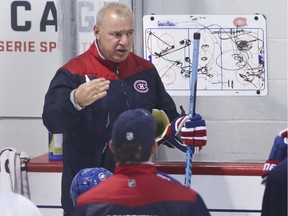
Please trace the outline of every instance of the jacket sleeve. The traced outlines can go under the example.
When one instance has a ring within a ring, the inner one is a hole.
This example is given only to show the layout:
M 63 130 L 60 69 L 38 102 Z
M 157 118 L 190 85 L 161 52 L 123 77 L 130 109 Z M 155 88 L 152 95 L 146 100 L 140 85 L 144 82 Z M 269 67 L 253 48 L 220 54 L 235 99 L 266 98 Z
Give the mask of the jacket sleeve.
M 70 127 L 74 127 L 80 120 L 82 111 L 77 111 L 70 100 L 70 95 L 71 91 L 77 88 L 81 84 L 80 75 L 72 74 L 68 71 L 61 69 L 59 69 L 56 73 L 54 77 L 51 81 L 47 92 L 45 96 L 43 111 L 42 115 L 43 123 L 46 127 L 51 133 L 63 133 L 67 131 Z

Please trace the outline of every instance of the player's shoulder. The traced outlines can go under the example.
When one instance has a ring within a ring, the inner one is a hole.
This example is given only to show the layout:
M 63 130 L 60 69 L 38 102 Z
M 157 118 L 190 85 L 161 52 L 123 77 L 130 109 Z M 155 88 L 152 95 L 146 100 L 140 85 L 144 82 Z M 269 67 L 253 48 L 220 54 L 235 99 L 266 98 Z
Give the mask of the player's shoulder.
M 287 181 L 287 165 L 288 167 L 287 160 L 287 156 L 286 159 L 282 160 L 275 168 L 270 171 L 268 175 L 269 175 L 271 179 L 272 178 L 280 180 Z
M 60 68 L 60 70 L 67 70 L 72 73 L 75 74 L 73 73 L 78 73 L 78 71 L 85 71 L 86 69 L 85 57 L 85 53 L 83 54 L 82 54 L 71 59 Z
M 159 185 L 159 186 L 168 192 L 171 191 L 171 192 L 176 199 L 176 197 L 186 199 L 191 201 L 191 197 L 194 202 L 198 194 L 194 189 L 190 188 L 188 188 L 177 180 L 168 175 L 166 175 L 163 177 L 163 173 L 160 177 L 157 173 L 157 175 L 160 179 L 158 183 L 161 181 L 161 182 Z M 167 177 L 168 176 L 168 179 Z
M 150 68 L 154 67 L 154 64 L 150 61 L 144 58 L 139 56 L 136 54 L 132 52 L 130 52 L 130 53 L 127 60 L 128 60 L 129 64 L 130 62 L 134 62 L 138 64 L 143 65 L 148 68 Z
M 15 193 L 11 191 L 0 190 L 0 203 L 3 205 L 0 205 L 0 210 L 1 214 L 8 216 L 17 215 L 21 215 L 24 211 L 27 215 L 36 216 L 41 216 L 40 210 L 37 207 L 33 202 L 24 196 L 20 194 Z
M 173 177 L 172 176 L 162 172 L 158 171 L 157 174 L 158 177 L 160 177 L 169 181 L 175 182 L 181 184 L 178 180 Z

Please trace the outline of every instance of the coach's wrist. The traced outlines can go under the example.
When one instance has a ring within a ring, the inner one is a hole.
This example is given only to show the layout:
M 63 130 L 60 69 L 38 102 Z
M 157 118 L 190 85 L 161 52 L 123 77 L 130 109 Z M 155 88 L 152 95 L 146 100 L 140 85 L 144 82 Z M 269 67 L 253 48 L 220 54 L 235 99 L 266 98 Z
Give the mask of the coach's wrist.
M 81 106 L 77 101 L 75 97 L 75 93 L 77 89 L 73 89 L 75 90 L 71 91 L 70 96 L 70 100 L 73 105 L 75 109 L 79 111 L 85 108 L 85 106 Z

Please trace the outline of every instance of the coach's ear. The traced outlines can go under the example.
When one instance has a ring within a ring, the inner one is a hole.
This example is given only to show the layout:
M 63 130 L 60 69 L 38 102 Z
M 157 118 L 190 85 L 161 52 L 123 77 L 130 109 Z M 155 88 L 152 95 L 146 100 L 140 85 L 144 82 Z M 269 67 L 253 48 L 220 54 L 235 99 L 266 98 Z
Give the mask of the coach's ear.
M 110 140 L 109 143 L 109 148 L 114 155 L 115 152 L 115 148 L 112 142 L 112 140 Z

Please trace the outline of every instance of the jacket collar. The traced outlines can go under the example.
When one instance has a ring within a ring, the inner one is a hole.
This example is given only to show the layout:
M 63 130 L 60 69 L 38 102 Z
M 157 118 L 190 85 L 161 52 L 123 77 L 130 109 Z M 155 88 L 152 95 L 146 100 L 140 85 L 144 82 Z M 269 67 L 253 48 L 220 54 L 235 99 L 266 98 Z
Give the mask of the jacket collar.
M 152 174 L 156 175 L 157 170 L 155 165 L 152 163 L 141 163 L 139 164 L 117 164 L 115 168 L 115 174 L 129 175 L 132 174 Z

